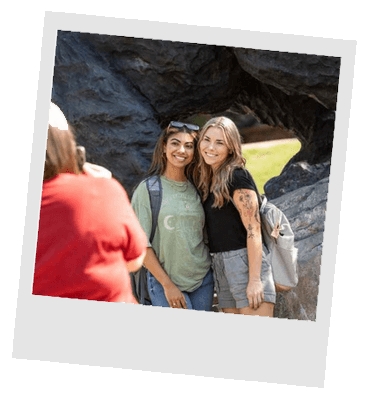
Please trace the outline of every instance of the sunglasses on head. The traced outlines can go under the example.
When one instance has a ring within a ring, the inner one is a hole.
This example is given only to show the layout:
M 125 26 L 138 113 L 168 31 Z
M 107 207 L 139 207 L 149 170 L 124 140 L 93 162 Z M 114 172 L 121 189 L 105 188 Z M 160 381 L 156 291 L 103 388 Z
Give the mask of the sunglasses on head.
M 190 130 L 194 131 L 198 131 L 200 129 L 198 125 L 191 124 L 179 122 L 180 121 L 171 121 L 169 125 L 169 127 L 172 127 L 180 129 L 184 127 L 185 127 Z

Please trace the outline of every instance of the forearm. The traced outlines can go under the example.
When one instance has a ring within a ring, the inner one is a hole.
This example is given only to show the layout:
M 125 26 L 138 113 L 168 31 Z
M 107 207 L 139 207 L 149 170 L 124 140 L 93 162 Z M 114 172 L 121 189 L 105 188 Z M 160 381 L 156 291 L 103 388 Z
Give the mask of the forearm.
M 151 247 L 148 247 L 147 249 L 145 258 L 143 263 L 147 269 L 157 280 L 164 288 L 169 286 L 174 285 L 173 283 L 165 271 L 161 266 L 157 257 L 154 251 Z
M 262 255 L 262 244 L 261 235 L 255 235 L 255 233 L 253 237 L 247 237 L 247 250 L 248 254 L 249 272 L 249 280 L 260 280 L 261 275 Z

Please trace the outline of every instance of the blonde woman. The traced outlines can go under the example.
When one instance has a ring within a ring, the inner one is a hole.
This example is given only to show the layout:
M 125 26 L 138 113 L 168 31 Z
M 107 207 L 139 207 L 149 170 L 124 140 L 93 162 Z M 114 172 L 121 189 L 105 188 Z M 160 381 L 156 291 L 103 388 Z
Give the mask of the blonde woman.
M 219 117 L 209 120 L 201 130 L 199 140 L 199 161 L 196 179 L 196 183 L 202 196 L 203 203 L 209 240 L 209 246 L 213 261 L 214 277 L 219 304 L 223 312 L 250 315 L 273 316 L 276 293 L 270 265 L 267 261 L 263 252 L 257 188 L 251 175 L 245 168 L 246 161 L 242 155 L 240 134 L 233 121 L 225 117 Z
M 211 266 L 211 258 L 207 247 L 204 242 L 204 235 L 205 217 L 200 197 L 191 181 L 193 171 L 195 163 L 195 153 L 199 127 L 195 125 L 172 121 L 159 138 L 155 148 L 151 167 L 148 176 L 157 176 L 161 181 L 163 192 L 161 207 L 158 217 L 158 223 L 152 243 L 147 240 L 147 250 L 144 264 L 147 269 L 148 289 L 153 306 L 192 309 L 206 311 L 211 311 L 214 287 Z M 151 233 L 152 219 L 149 197 L 145 182 L 141 182 L 135 191 L 132 198 L 132 205 L 148 239 Z

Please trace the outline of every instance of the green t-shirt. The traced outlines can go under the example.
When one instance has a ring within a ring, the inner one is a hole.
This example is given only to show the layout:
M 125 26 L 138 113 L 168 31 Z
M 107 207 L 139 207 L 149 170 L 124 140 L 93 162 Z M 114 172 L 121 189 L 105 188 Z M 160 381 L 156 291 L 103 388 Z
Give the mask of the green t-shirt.
M 145 182 L 141 182 L 135 191 L 132 198 L 132 206 L 148 239 L 147 247 L 152 247 L 162 267 L 176 286 L 182 291 L 192 292 L 200 286 L 211 265 L 211 260 L 208 248 L 204 242 L 204 236 L 205 216 L 199 195 L 193 185 L 189 182 L 177 182 L 161 176 L 163 193 L 162 202 L 158 218 L 158 225 L 152 243 L 148 243 L 152 225 L 152 217 L 149 196 Z

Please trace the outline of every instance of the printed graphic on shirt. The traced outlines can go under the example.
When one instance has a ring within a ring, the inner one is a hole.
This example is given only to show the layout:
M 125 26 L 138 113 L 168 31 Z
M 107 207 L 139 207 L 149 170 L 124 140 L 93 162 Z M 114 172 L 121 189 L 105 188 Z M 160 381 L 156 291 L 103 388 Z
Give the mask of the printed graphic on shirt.
M 165 217 L 164 220 L 164 225 L 166 229 L 171 230 L 175 229 L 175 227 L 170 227 L 168 223 L 168 220 L 171 218 L 173 218 L 173 215 L 169 215 Z

